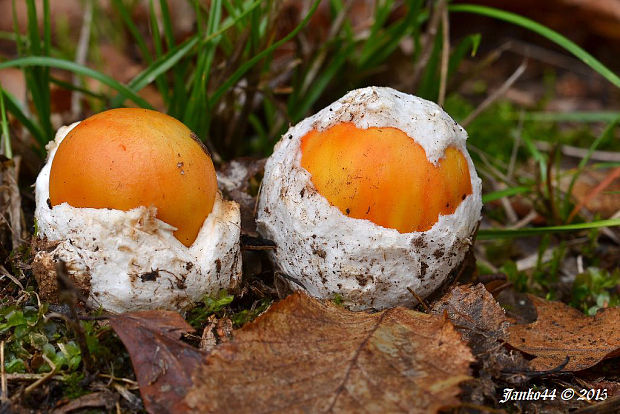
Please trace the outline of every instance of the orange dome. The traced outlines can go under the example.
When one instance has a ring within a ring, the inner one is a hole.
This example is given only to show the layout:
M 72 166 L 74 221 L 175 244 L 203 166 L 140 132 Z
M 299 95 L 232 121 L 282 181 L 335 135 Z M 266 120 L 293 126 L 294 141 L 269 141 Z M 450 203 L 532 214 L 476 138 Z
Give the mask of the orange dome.
M 99 113 L 83 121 L 72 130 L 60 144 L 52 163 L 50 176 L 49 193 L 52 206 L 66 202 L 73 207 L 108 208 L 126 211 L 141 206 L 153 206 L 157 208 L 157 218 L 177 228 L 173 235 L 187 247 L 193 243 L 204 221 L 213 208 L 217 189 L 216 173 L 212 162 L 205 148 L 185 125 L 170 116 L 151 110 L 132 108 L 119 108 Z
M 458 206 L 472 191 L 471 179 L 467 161 L 461 151 L 453 147 L 447 148 L 444 156 L 435 167 L 427 158 L 424 149 L 400 129 L 389 127 L 360 129 L 351 123 L 341 123 L 320 132 L 313 130 L 302 138 L 301 149 L 302 153 L 301 166 L 310 172 L 312 181 L 318 192 L 347 216 L 360 219 L 366 219 L 381 226 L 395 229 L 402 233 L 429 230 L 437 221 L 440 215 L 452 215 Z

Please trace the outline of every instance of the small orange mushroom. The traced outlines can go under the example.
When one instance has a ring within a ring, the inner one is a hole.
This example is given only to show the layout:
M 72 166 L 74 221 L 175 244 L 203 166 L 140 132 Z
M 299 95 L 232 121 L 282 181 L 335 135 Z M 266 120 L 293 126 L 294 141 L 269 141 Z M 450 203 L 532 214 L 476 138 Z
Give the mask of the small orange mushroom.
M 340 123 L 320 132 L 313 129 L 302 138 L 301 149 L 301 166 L 311 173 L 311 180 L 319 193 L 344 214 L 350 217 L 369 220 L 381 226 L 395 229 L 402 233 L 428 230 L 438 221 L 439 215 L 453 214 L 457 207 L 472 191 L 471 179 L 467 161 L 461 151 L 449 146 L 437 166 L 428 161 L 424 149 L 400 129 L 389 127 L 360 129 L 351 123 Z
M 131 108 L 119 108 L 99 113 L 83 121 L 69 132 L 59 146 L 51 167 L 49 190 L 51 206 L 66 202 L 73 207 L 108 208 L 126 211 L 141 206 L 156 206 L 159 219 L 177 228 L 173 235 L 186 246 L 190 246 L 194 241 L 204 221 L 212 210 L 216 195 L 217 185 L 215 170 L 208 152 L 185 125 L 170 116 L 151 110 Z

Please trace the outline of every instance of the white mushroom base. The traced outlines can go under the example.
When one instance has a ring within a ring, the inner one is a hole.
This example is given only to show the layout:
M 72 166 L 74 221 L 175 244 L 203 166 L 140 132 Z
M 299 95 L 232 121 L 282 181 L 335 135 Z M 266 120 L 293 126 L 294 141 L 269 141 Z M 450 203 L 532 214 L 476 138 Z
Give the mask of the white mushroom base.
M 339 100 L 293 127 L 283 136 L 266 164 L 259 204 L 257 227 L 263 237 L 273 240 L 277 247 L 271 258 L 289 280 L 289 284 L 294 290 L 304 289 L 312 296 L 320 298 L 341 297 L 348 308 L 355 309 L 382 309 L 399 305 L 414 305 L 417 301 L 408 288 L 424 299 L 442 285 L 456 267 L 460 265 L 471 246 L 481 215 L 481 181 L 466 150 L 467 133 L 436 104 L 389 88 L 371 87 L 352 91 Z M 436 164 L 450 145 L 462 151 L 467 160 L 471 177 L 472 191 L 451 215 L 440 215 L 438 221 L 430 230 L 423 232 L 401 233 L 394 229 L 384 228 L 369 221 L 347 217 L 318 193 L 311 181 L 311 174 L 300 166 L 302 137 L 312 130 L 324 130 L 341 122 L 353 122 L 358 128 L 379 127 L 394 127 L 403 131 L 423 147 L 429 160 Z
M 35 216 L 39 238 L 52 248 L 37 251 L 33 267 L 45 270 L 36 278 L 44 285 L 54 285 L 41 280 L 42 277 L 55 278 L 54 265 L 59 259 L 66 263 L 68 274 L 78 286 L 88 291 L 88 305 L 116 312 L 120 312 L 159 308 L 181 310 L 207 295 L 215 294 L 221 289 L 235 287 L 241 279 L 240 230 L 240 215 L 238 203 L 223 200 L 219 192 L 211 212 L 207 217 L 194 243 L 188 248 L 172 235 L 175 228 L 156 218 L 156 209 L 142 207 L 126 211 L 110 209 L 75 208 L 65 203 L 49 208 L 49 178 L 52 161 L 59 143 L 76 124 L 59 129 L 55 140 L 48 145 L 49 159 L 37 179 L 35 191 L 36 203 Z

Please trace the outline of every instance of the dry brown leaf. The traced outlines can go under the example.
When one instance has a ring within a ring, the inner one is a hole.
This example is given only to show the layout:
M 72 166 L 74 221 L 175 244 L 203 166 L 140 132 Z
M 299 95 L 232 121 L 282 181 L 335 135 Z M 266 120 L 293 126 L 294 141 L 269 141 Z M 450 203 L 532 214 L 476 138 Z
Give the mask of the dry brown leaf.
M 504 312 L 497 302 L 481 283 L 474 286 L 467 285 L 457 286 L 432 305 L 432 312 L 438 314 L 447 313 L 449 318 L 471 347 L 474 355 L 488 352 L 490 348 L 497 347 L 498 340 L 504 339 L 508 325 Z
M 477 360 L 472 367 L 475 372 L 475 378 L 469 381 L 463 386 L 466 397 L 470 402 L 483 405 L 485 401 L 494 400 L 497 396 L 497 386 L 498 382 L 510 384 L 515 387 L 522 387 L 522 378 L 517 375 L 506 376 L 504 372 L 524 372 L 528 370 L 527 363 L 519 352 L 510 352 L 502 345 L 507 335 L 508 322 L 504 311 L 498 303 L 481 283 L 474 286 L 468 285 L 457 286 L 433 304 L 432 312 L 438 314 L 446 314 L 457 330 L 467 342 Z
M 618 355 L 620 351 L 620 308 L 612 308 L 600 310 L 594 317 L 586 316 L 576 309 L 562 303 L 547 301 L 530 295 L 530 299 L 535 306 L 538 314 L 537 320 L 531 324 L 523 325 L 514 324 L 509 327 L 508 343 L 513 347 L 536 357 L 531 362 L 532 369 L 539 371 L 551 370 L 559 366 L 569 357 L 568 363 L 562 371 L 577 371 L 589 368 L 606 358 Z
M 450 322 L 443 317 L 424 314 L 401 308 L 397 308 L 374 314 L 349 312 L 331 303 L 323 303 L 298 293 L 274 305 L 265 314 L 236 332 L 232 341 L 218 346 L 210 353 L 193 375 L 194 387 L 184 399 L 191 411 L 229 413 L 287 412 L 435 412 L 441 407 L 458 403 L 459 383 L 469 378 L 469 365 L 474 359 Z
M 180 336 L 184 333 L 194 330 L 178 313 L 170 311 L 143 311 L 110 316 L 110 324 L 122 341 L 129 352 L 145 406 L 150 413 L 167 413 L 183 410 L 182 399 L 192 384 L 191 373 L 203 358 L 203 354 L 189 345 L 179 340 Z

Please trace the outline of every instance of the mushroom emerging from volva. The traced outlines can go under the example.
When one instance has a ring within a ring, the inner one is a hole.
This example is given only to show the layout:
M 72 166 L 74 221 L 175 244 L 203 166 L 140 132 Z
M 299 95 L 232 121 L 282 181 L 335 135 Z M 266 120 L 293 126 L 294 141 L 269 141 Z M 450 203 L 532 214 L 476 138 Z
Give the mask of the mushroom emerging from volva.
M 467 133 L 436 104 L 389 88 L 371 87 L 353 91 L 313 116 L 293 127 L 283 136 L 266 165 L 258 210 L 258 231 L 278 245 L 271 257 L 294 289 L 304 289 L 313 296 L 323 298 L 338 296 L 352 309 L 383 308 L 417 303 L 413 294 L 424 298 L 439 288 L 462 262 L 473 241 L 481 213 L 481 184 L 465 146 Z
M 236 203 L 223 200 L 217 189 L 217 182 L 212 161 L 204 146 L 185 125 L 170 116 L 151 110 L 123 108 L 103 112 L 58 131 L 56 139 L 48 145 L 48 160 L 36 182 L 36 211 L 37 235 L 44 247 L 35 256 L 35 272 L 43 294 L 54 295 L 55 285 L 54 263 L 60 260 L 65 262 L 70 277 L 84 291 L 92 305 L 115 311 L 155 308 L 182 309 L 203 296 L 237 284 L 241 271 L 239 241 L 240 223 L 239 208 Z

